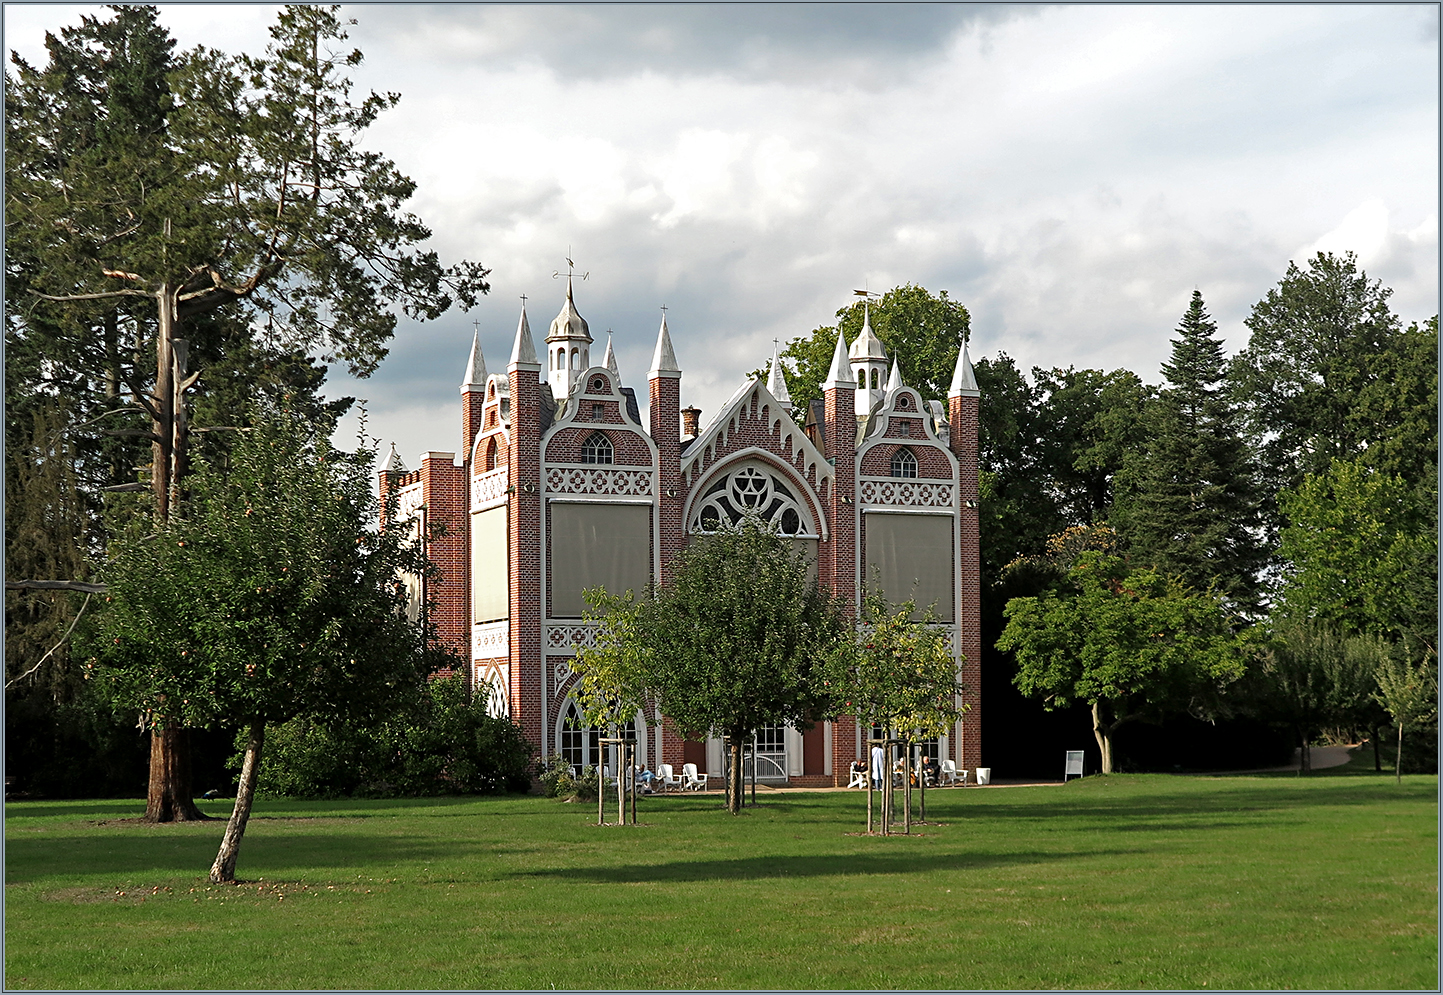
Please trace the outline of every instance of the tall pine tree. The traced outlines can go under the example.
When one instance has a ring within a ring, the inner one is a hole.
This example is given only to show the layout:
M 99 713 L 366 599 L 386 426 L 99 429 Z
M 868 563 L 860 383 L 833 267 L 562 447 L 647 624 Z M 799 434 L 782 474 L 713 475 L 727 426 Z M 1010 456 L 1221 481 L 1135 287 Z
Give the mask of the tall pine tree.
M 1239 412 L 1230 400 L 1225 378 L 1227 364 L 1215 322 L 1207 313 L 1201 293 L 1196 290 L 1176 332 L 1170 361 L 1161 367 L 1167 384 L 1146 407 L 1146 442 L 1132 452 L 1120 477 L 1111 518 L 1132 560 L 1178 576 L 1200 591 L 1212 584 L 1237 603 L 1257 605 L 1258 573 L 1263 561 L 1257 498 Z

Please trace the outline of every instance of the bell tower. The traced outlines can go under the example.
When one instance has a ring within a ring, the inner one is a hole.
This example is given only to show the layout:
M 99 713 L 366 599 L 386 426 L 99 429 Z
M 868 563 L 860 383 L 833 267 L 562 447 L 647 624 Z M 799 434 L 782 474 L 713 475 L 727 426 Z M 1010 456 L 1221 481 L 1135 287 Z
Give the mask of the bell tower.
M 864 300 L 864 323 L 861 331 L 848 350 L 848 359 L 856 385 L 855 396 L 855 413 L 859 418 L 868 415 L 873 407 L 885 394 L 888 374 L 886 349 L 879 337 L 871 329 L 869 315 L 869 302 Z
M 568 273 L 566 297 L 561 310 L 551 324 L 545 340 L 547 355 L 545 367 L 554 398 L 559 402 L 567 398 L 573 385 L 590 366 L 589 347 L 593 342 L 587 322 L 579 314 L 574 303 L 571 277 Z

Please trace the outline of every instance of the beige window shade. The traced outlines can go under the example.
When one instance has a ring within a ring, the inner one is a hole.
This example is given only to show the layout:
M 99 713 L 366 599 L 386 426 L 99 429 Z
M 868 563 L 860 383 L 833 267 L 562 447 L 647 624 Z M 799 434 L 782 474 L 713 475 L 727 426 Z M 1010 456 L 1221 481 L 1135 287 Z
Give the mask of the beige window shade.
M 581 617 L 586 607 L 582 592 L 588 588 L 604 587 L 610 594 L 620 595 L 630 590 L 640 593 L 651 580 L 651 554 L 650 543 L 651 509 L 650 505 L 616 505 L 585 503 L 550 504 L 550 569 L 551 617 Z
M 473 514 L 471 533 L 472 562 L 473 622 L 488 622 L 509 618 L 509 578 L 507 520 L 508 508 L 503 506 Z
M 918 610 L 914 617 L 920 618 L 927 606 L 934 604 L 937 616 L 941 621 L 954 622 L 953 520 L 950 516 L 869 513 L 864 516 L 866 548 L 866 583 L 870 587 L 879 583 L 889 603 L 897 604 L 914 597 Z

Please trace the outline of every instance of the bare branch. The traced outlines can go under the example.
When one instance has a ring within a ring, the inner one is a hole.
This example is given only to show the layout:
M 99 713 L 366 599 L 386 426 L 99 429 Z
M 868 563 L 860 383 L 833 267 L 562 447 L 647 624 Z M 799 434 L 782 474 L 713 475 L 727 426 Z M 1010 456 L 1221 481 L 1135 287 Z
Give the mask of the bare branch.
M 84 603 L 61 638 L 33 667 L 5 684 L 7 690 L 23 679 L 35 673 L 46 660 L 60 648 L 70 636 L 87 607 L 93 594 L 98 592 L 88 592 Z M 7 582 L 7 589 L 11 586 Z
M 153 292 L 127 289 L 101 293 L 74 295 L 51 295 L 42 293 L 33 289 L 27 291 L 32 295 L 48 301 L 63 302 L 109 299 L 118 297 L 135 296 L 150 298 L 157 296 Z
M 23 580 L 11 581 L 7 580 L 4 587 L 8 590 L 70 590 L 90 594 L 105 593 L 107 589 L 106 584 L 74 581 L 36 580 Z

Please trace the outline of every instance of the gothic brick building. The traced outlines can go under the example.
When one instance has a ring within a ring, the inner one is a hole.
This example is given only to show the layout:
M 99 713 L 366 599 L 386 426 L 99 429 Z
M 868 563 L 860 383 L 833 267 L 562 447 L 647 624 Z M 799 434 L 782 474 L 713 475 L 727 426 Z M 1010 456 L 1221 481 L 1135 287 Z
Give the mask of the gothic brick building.
M 769 381 L 747 380 L 701 429 L 696 408 L 680 408 L 681 377 L 664 315 L 647 378 L 649 424 L 642 424 L 634 388 L 623 383 L 609 341 L 603 360 L 592 365 L 588 324 L 578 313 L 569 280 L 566 298 L 537 355 L 524 306 L 505 374 L 489 374 L 475 340 L 461 390 L 461 453 L 431 452 L 409 473 L 393 456 L 381 486 L 399 488 L 400 512 L 424 537 L 437 522 L 446 527 L 427 549 L 440 574 L 416 598 L 431 598 L 440 636 L 469 661 L 468 678 L 548 756 L 560 753 L 575 764 L 598 762 L 597 733 L 579 726 L 571 698 L 574 650 L 595 635 L 582 619 L 584 589 L 639 590 L 653 579 L 663 581 L 688 537 L 749 512 L 760 514 L 813 556 L 820 580 L 854 605 L 864 576 L 895 599 L 934 603 L 958 656 L 971 710 L 935 748 L 965 769 L 981 760 L 977 418 L 980 397 L 964 345 L 945 406 L 904 384 L 868 323 L 848 350 L 840 336 L 821 400 L 794 412 L 774 354 Z M 846 783 L 849 762 L 864 754 L 865 731 L 846 718 L 802 732 L 782 727 L 758 732 L 758 776 L 803 785 Z M 721 742 L 684 742 L 670 725 L 647 726 L 639 715 L 635 733 L 647 764 L 696 762 L 702 770 L 721 771 Z

